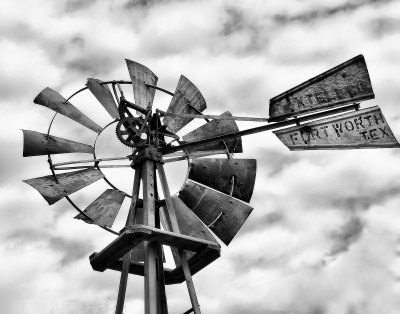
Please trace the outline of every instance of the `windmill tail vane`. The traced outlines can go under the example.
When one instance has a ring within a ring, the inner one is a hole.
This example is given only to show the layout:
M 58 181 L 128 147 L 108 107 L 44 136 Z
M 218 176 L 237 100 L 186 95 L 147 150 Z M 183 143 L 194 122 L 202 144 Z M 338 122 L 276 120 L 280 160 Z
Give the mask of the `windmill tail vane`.
M 115 314 L 123 313 L 128 274 L 144 276 L 145 313 L 169 313 L 165 286 L 186 282 L 192 307 L 184 313 L 201 313 L 192 276 L 220 257 L 221 246 L 216 238 L 228 246 L 254 209 L 249 205 L 254 187 L 257 167 L 255 159 L 232 159 L 232 153 L 243 153 L 242 136 L 273 130 L 278 139 L 291 150 L 374 148 L 400 147 L 378 106 L 360 109 L 360 101 L 374 99 L 374 94 L 364 57 L 359 55 L 271 99 L 269 106 L 269 118 L 257 117 L 237 117 L 227 111 L 219 115 L 205 115 L 206 101 L 195 85 L 185 76 L 181 75 L 174 93 L 157 86 L 158 78 L 150 69 L 134 61 L 126 60 L 130 81 L 117 80 L 107 81 L 89 78 L 85 86 L 66 99 L 48 86 L 34 99 L 34 103 L 46 107 L 94 132 L 97 138 L 92 145 L 50 135 L 53 119 L 47 133 L 23 129 L 23 157 L 47 155 L 52 174 L 24 181 L 40 193 L 50 206 L 65 197 L 78 212 L 74 218 L 99 227 L 116 235 L 115 239 L 101 250 L 89 256 L 92 269 L 102 272 L 108 269 L 120 272 L 120 281 Z M 111 122 L 103 128 L 72 104 L 70 99 L 88 89 L 111 118 Z M 96 156 L 96 141 L 104 129 L 115 127 L 116 138 L 121 144 L 131 148 L 132 154 L 101 159 Z M 171 196 L 163 164 L 187 159 L 189 167 L 186 179 L 180 191 Z M 117 189 L 100 169 L 130 167 L 134 179 L 131 195 Z M 72 200 L 71 195 L 100 180 L 104 180 L 110 187 L 104 191 L 83 210 Z M 111 229 L 126 197 L 132 198 L 124 229 L 119 231 Z M 156 90 L 173 96 L 166 112 L 152 107 Z M 51 155 L 77 153 L 91 154 L 93 158 L 53 163 Z M 170 247 L 175 264 L 173 270 L 165 267 L 164 245 Z M 181 136 L 180 131 L 195 119 L 206 120 L 203 125 Z M 240 131 L 235 121 L 251 121 L 265 124 Z M 130 101 L 121 88 L 123 84 L 132 84 L 134 100 Z M 108 165 L 109 161 L 126 161 L 126 164 Z M 163 200 L 158 196 L 162 190 Z

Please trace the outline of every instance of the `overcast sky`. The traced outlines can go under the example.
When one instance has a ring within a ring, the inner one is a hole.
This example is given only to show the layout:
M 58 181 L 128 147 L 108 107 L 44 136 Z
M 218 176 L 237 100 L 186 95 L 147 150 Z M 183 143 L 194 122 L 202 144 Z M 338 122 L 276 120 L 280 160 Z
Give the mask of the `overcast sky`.
M 45 156 L 22 158 L 22 129 L 45 132 L 54 113 L 46 108 L 33 104 L 34 97 L 47 85 L 67 97 L 84 85 L 90 76 L 104 80 L 129 78 L 124 57 L 144 64 L 159 76 L 159 86 L 174 91 L 181 73 L 197 85 L 207 101 L 207 114 L 219 114 L 228 110 L 235 115 L 267 117 L 269 99 L 302 82 L 359 54 L 365 55 L 376 99 L 362 103 L 362 108 L 379 104 L 396 137 L 400 139 L 400 77 L 400 1 L 357 0 L 349 1 L 294 0 L 242 1 L 155 1 L 2 0 L 0 8 L 0 103 L 1 107 L 0 220 L 0 314 L 69 313 L 114 313 L 120 273 L 112 271 L 101 273 L 91 270 L 88 258 L 91 253 L 100 250 L 115 238 L 103 230 L 74 219 L 76 212 L 64 199 L 50 207 L 39 194 L 21 180 L 50 174 Z M 398 314 L 400 309 L 400 155 L 397 149 L 291 152 L 270 132 L 243 138 L 244 154 L 236 154 L 236 158 L 256 158 L 258 162 L 256 185 L 251 203 L 253 213 L 228 248 L 223 245 L 221 258 L 193 277 L 203 313 L 218 314 L 260 313 L 347 314 Z M 67 118 L 56 117 L 52 134 L 91 144 L 95 135 Z M 83 93 L 72 102 L 102 126 L 109 122 L 109 117 L 90 93 Z M 125 313 L 143 313 L 143 278 L 130 276 Z M 182 313 L 191 307 L 186 288 L 183 284 L 166 288 L 171 313 Z M 126 153 L 110 129 L 99 141 L 99 156 L 106 156 Z M 84 209 L 107 187 L 104 182 L 98 182 L 71 196 Z M 177 192 L 183 181 L 186 169 L 185 162 L 167 168 L 173 192 Z M 117 186 L 129 192 L 133 171 L 127 170 L 107 173 Z M 157 94 L 155 101 L 158 108 L 167 109 L 171 97 Z M 124 222 L 128 200 L 114 227 L 118 231 Z M 58 161 L 88 156 L 73 154 L 54 157 Z M 258 124 L 238 123 L 241 129 Z M 132 90 L 126 89 L 128 97 L 133 100 Z

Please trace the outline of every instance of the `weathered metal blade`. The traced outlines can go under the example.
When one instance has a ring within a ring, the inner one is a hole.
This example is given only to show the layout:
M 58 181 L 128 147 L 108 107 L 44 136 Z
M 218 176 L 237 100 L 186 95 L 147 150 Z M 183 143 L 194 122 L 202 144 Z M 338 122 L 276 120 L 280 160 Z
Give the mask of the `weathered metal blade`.
M 117 106 L 110 89 L 107 85 L 101 85 L 102 81 L 97 79 L 91 78 L 89 78 L 86 85 L 91 92 L 97 99 L 110 115 L 112 118 L 116 119 L 120 118 Z
M 212 234 L 206 226 L 202 222 L 185 204 L 178 196 L 173 196 L 172 201 L 174 205 L 175 212 L 180 230 L 182 234 L 206 240 L 211 241 L 217 242 Z
M 297 86 L 271 99 L 269 109 L 270 121 L 276 121 L 301 114 L 307 113 L 338 106 L 346 103 L 357 102 L 374 98 L 374 94 L 364 57 L 359 55 Z
M 34 103 L 47 107 L 56 112 L 68 117 L 73 120 L 88 128 L 97 133 L 101 133 L 102 128 L 90 119 L 63 97 L 60 94 L 48 87 L 38 94 L 34 100 Z
M 158 78 L 152 71 L 143 65 L 130 60 L 126 59 L 128 69 L 132 82 L 135 104 L 145 109 L 151 108 L 153 101 L 155 93 L 155 88 L 148 88 L 145 84 L 156 86 Z
M 200 140 L 206 139 L 221 135 L 232 133 L 239 131 L 237 124 L 234 120 L 213 120 L 203 125 L 182 137 L 184 142 L 184 143 L 193 142 Z M 238 138 L 230 139 L 225 141 L 226 145 L 222 142 L 215 142 L 187 149 L 188 152 L 200 151 L 217 150 L 222 150 L 228 148 L 229 152 L 234 153 L 239 153 L 243 152 L 242 148 L 242 144 L 241 137 L 236 137 Z M 230 112 L 228 110 L 220 116 L 232 116 Z
M 181 75 L 176 90 L 169 106 L 166 112 L 169 113 L 194 114 L 198 114 L 203 111 L 207 108 L 205 99 L 195 85 L 189 80 L 185 76 Z M 163 122 L 169 131 L 176 133 L 191 121 L 193 120 L 193 118 L 183 117 L 179 117 L 165 116 Z
M 180 231 L 180 233 L 186 235 L 206 240 L 211 241 L 217 242 L 212 234 L 206 226 L 202 222 L 183 202 L 179 197 L 175 196 L 171 198 L 173 203 L 178 224 Z M 169 229 L 166 227 L 165 208 L 161 206 L 160 213 L 161 221 L 165 229 Z M 176 265 L 181 265 L 179 255 L 177 252 L 172 251 Z M 188 258 L 190 259 L 195 253 L 193 252 L 186 252 Z M 177 254 L 177 256 L 174 255 L 174 253 Z
M 400 145 L 394 136 L 379 107 L 375 106 L 370 108 L 343 114 L 304 124 L 304 125 L 289 128 L 273 132 L 290 150 L 334 149 L 374 148 L 382 148 L 399 147 Z
M 88 153 L 92 154 L 94 150 L 92 146 L 69 140 L 53 136 L 47 137 L 47 134 L 40 133 L 35 131 L 27 130 L 22 130 L 23 132 L 24 140 L 23 157 L 34 156 L 52 154 L 71 153 L 75 152 Z
M 187 182 L 179 193 L 179 197 L 185 204 L 189 208 L 227 245 L 230 243 L 246 220 L 253 209 L 247 204 L 235 198 L 207 187 L 191 180 L 187 180 Z
M 249 203 L 253 192 L 256 175 L 256 159 L 232 159 L 210 158 L 200 158 L 191 160 L 188 178 L 224 193 Z
M 98 198 L 87 207 L 84 211 L 92 220 L 88 219 L 83 215 L 81 213 L 74 217 L 74 218 L 83 220 L 87 223 L 100 225 L 99 226 L 111 228 L 119 211 L 126 194 L 118 190 L 108 189 L 101 194 Z
M 53 175 L 24 180 L 24 182 L 30 185 L 38 191 L 50 205 L 58 201 L 64 197 L 73 193 L 91 184 L 104 177 L 103 173 L 97 169 L 87 169 L 66 173 L 56 175 L 58 182 L 54 179 Z

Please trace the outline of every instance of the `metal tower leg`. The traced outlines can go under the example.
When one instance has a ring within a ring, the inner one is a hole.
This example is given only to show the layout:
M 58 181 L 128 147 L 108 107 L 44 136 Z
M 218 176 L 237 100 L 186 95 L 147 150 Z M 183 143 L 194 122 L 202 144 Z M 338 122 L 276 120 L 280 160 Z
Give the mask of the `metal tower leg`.
M 129 271 L 131 256 L 131 252 L 128 252 L 123 258 L 123 265 L 122 265 L 120 281 L 115 314 L 122 314 L 123 312 L 127 283 Z M 136 211 L 137 200 L 139 195 L 141 175 L 141 169 L 140 167 L 135 170 L 135 174 L 132 195 L 132 199 L 126 223 L 126 227 L 133 225 Z
M 176 216 L 174 207 L 170 193 L 164 169 L 162 163 L 157 163 L 157 168 L 166 203 L 166 209 L 165 214 L 166 218 L 166 222 L 170 231 L 180 233 L 179 227 Z M 188 290 L 193 309 L 195 314 L 201 314 L 201 313 L 191 274 L 186 254 L 183 250 L 179 249 L 178 251 Z

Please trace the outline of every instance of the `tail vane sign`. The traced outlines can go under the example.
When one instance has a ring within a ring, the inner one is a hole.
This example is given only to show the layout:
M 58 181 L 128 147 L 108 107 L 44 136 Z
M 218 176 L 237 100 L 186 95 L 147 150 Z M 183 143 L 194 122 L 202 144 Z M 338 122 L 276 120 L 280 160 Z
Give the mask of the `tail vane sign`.
M 375 98 L 365 60 L 363 56 L 359 55 L 307 81 L 271 99 L 269 109 L 270 121 L 279 121 L 290 117 L 339 106 L 344 104 L 366 100 Z
M 311 150 L 334 149 L 374 148 L 383 148 L 400 147 L 400 145 L 394 136 L 379 107 L 375 106 L 370 108 L 343 114 L 311 122 L 303 125 L 279 130 L 274 132 L 277 137 L 291 150 Z

